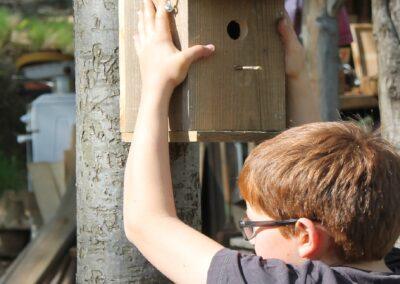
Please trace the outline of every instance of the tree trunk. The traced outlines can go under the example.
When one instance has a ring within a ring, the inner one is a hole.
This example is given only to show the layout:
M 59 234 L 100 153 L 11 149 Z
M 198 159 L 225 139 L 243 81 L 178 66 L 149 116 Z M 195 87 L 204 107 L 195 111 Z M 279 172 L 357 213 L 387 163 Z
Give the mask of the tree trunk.
M 400 1 L 390 1 L 386 6 L 387 0 L 374 0 L 372 3 L 373 11 L 374 33 L 377 43 L 379 67 L 379 97 L 381 120 L 381 130 L 382 136 L 391 142 L 400 152 L 400 42 L 398 37 L 400 30 Z
M 337 20 L 336 15 L 344 1 L 342 0 L 305 0 L 303 10 L 302 33 L 301 35 L 306 52 L 306 60 L 311 82 L 311 91 L 319 94 L 320 100 L 321 118 L 325 121 L 334 121 L 339 119 L 339 71 L 340 63 L 338 47 L 339 38 Z
M 119 130 L 119 85 L 118 62 L 118 0 L 74 0 L 75 20 L 75 42 L 77 105 L 77 234 L 78 259 L 77 283 L 162 283 L 167 281 L 140 254 L 126 239 L 123 228 L 122 213 L 123 174 L 128 152 L 128 145 L 121 142 Z M 198 145 L 178 144 L 171 146 L 172 153 L 171 158 L 174 184 L 179 213 L 183 220 L 199 229 L 200 221 L 198 178 Z

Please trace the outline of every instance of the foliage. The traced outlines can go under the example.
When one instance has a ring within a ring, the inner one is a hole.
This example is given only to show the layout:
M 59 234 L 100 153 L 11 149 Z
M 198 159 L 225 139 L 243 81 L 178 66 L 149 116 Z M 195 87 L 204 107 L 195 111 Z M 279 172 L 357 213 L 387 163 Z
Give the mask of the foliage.
M 14 24 L 15 26 L 15 21 L 16 17 L 12 15 L 10 11 L 9 10 L 4 8 L 0 8 L 0 27 L 1 25 L 0 34 L 0 47 L 3 47 L 10 39 L 11 34 Z
M 12 50 L 16 49 L 21 52 L 33 52 L 43 50 L 59 50 L 67 54 L 73 54 L 73 23 L 71 17 L 62 16 L 56 17 L 43 16 L 41 17 L 35 16 L 23 17 L 17 13 L 11 11 L 6 8 L 0 8 L 0 26 L 2 27 L 0 30 L 0 48 L 2 49 L 2 53 L 7 50 Z
M 72 53 L 73 49 L 73 34 L 72 23 L 65 19 L 61 18 L 57 19 L 47 18 L 49 19 L 29 18 L 24 18 L 16 27 L 13 35 L 17 35 L 16 38 L 21 37 L 25 40 L 21 43 L 29 43 L 31 49 L 35 51 L 40 50 L 62 50 L 66 53 Z
M 23 166 L 19 160 L 14 156 L 10 158 L 6 157 L 1 151 L 0 154 L 0 191 L 1 193 L 7 190 L 18 190 L 26 188 L 26 174 Z
M 0 189 L 17 189 L 25 183 L 25 177 L 19 173 L 24 173 L 25 153 L 25 145 L 18 144 L 16 140 L 18 134 L 25 133 L 25 128 L 19 119 L 26 111 L 27 98 L 21 96 L 17 94 L 17 82 L 11 78 L 15 71 L 11 58 L 3 58 L 0 62 L 0 84 L 1 88 L 0 95 L 0 111 L 1 115 L 0 124 Z

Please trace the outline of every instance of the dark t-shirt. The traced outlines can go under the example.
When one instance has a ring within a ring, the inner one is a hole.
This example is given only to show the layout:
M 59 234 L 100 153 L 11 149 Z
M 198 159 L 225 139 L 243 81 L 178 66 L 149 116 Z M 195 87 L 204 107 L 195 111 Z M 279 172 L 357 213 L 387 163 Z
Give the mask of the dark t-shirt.
M 385 273 L 371 272 L 348 267 L 331 267 L 320 261 L 307 261 L 299 266 L 290 265 L 276 259 L 271 259 L 265 260 L 258 256 L 254 255 L 243 255 L 239 252 L 227 249 L 223 249 L 214 256 L 208 272 L 208 276 L 207 283 L 247 283 L 251 284 L 264 283 L 284 284 L 301 283 L 321 283 L 325 284 L 342 283 L 361 283 L 365 284 L 372 283 L 400 283 L 400 276 L 398 268 L 400 264 L 399 258 L 392 258 L 392 263 L 388 266 L 395 272 L 391 273 Z

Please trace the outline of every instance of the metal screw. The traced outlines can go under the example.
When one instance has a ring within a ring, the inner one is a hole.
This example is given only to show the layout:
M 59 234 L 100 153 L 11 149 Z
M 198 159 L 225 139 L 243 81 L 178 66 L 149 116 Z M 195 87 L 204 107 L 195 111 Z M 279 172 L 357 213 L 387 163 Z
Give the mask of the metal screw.
M 264 69 L 260 66 L 243 66 L 235 65 L 234 68 L 234 70 L 238 71 L 245 70 L 260 71 Z

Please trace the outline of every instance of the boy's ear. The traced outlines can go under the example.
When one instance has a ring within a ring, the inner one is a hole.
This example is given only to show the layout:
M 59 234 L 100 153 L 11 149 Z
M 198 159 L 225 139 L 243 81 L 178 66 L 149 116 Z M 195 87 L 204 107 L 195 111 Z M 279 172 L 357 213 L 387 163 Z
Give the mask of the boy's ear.
M 319 259 L 326 254 L 328 247 L 328 236 L 327 232 L 318 226 L 310 220 L 306 218 L 300 218 L 295 225 L 295 234 L 297 241 L 298 253 L 301 258 L 310 259 Z

